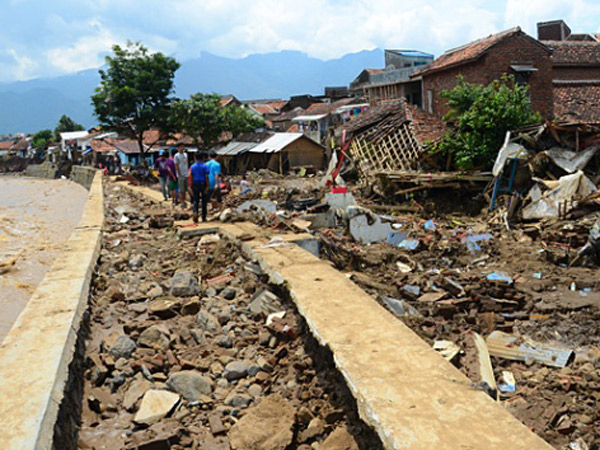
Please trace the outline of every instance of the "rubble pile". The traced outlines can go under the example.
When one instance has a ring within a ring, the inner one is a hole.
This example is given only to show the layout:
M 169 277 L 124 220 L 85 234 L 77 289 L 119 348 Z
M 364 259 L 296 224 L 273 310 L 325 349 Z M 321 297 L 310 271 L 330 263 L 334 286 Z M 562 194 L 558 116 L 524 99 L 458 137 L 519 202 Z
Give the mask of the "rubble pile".
M 245 258 L 234 244 L 216 235 L 205 235 L 181 239 L 161 213 L 149 213 L 155 206 L 110 183 L 107 187 L 107 220 L 99 266 L 92 285 L 90 331 L 86 348 L 80 448 L 110 448 L 287 449 L 340 449 L 381 448 L 377 437 L 358 417 L 355 404 L 340 375 L 334 368 L 331 356 L 315 342 L 284 291 L 269 285 L 259 266 Z

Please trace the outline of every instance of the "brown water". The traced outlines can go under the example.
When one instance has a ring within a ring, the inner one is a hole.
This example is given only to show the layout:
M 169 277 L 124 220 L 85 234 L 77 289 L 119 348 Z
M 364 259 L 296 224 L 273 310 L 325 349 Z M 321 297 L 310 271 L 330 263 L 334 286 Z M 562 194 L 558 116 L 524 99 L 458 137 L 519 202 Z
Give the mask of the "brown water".
M 16 319 L 25 306 L 32 293 L 41 281 L 53 262 L 58 258 L 65 242 L 79 222 L 88 192 L 81 186 L 68 180 L 41 180 L 28 178 L 0 177 L 0 342 L 2 342 Z

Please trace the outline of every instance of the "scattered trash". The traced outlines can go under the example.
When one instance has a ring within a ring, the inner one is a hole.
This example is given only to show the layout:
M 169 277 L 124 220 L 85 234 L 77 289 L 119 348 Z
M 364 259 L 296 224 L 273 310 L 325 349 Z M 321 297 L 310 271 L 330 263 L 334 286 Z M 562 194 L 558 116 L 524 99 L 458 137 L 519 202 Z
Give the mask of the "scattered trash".
M 202 236 L 202 237 L 197 245 L 201 246 L 215 243 L 220 241 L 220 236 L 217 234 L 210 234 Z
M 557 367 L 561 368 L 566 366 L 574 360 L 575 354 L 572 350 L 564 349 L 559 349 L 552 346 L 531 341 L 525 338 L 512 335 L 498 331 L 493 331 L 486 340 L 490 355 L 501 358 L 512 360 L 527 362 L 531 360 L 552 367 Z
M 496 383 L 490 357 L 490 353 L 486 344 L 486 342 L 478 333 L 472 332 L 473 339 L 477 353 L 479 372 L 481 379 L 481 383 L 486 387 L 486 391 L 494 400 L 498 400 L 498 395 Z
M 123 214 L 119 220 L 119 223 L 124 224 L 126 224 L 130 220 L 127 216 Z
M 430 231 L 434 231 L 436 230 L 436 226 L 433 220 L 427 220 L 424 225 L 424 229 Z
M 408 273 L 412 272 L 413 269 L 407 264 L 400 262 L 396 262 L 396 265 L 399 271 L 403 273 Z
M 467 247 L 467 248 L 471 253 L 475 253 L 481 251 L 481 247 L 478 243 L 482 241 L 486 241 L 492 239 L 492 234 L 488 233 L 483 234 L 471 234 L 463 238 L 462 241 Z
M 266 325 L 269 326 L 273 323 L 273 319 L 277 318 L 278 319 L 282 319 L 285 317 L 286 313 L 286 311 L 278 311 L 280 312 L 275 312 L 268 315 L 266 321 Z
M 487 278 L 489 281 L 493 281 L 504 282 L 508 284 L 513 284 L 513 279 L 504 273 L 502 272 L 493 272 L 488 275 Z
M 419 240 L 415 239 L 405 239 L 399 244 L 397 246 L 404 249 L 413 251 L 418 249 L 420 243 Z
M 512 372 L 510 371 L 502 371 L 501 379 L 501 383 L 497 385 L 500 392 L 505 393 L 512 393 L 516 392 L 516 381 Z
M 542 279 L 542 273 L 540 272 L 535 272 L 534 274 L 533 272 L 533 277 L 537 279 Z

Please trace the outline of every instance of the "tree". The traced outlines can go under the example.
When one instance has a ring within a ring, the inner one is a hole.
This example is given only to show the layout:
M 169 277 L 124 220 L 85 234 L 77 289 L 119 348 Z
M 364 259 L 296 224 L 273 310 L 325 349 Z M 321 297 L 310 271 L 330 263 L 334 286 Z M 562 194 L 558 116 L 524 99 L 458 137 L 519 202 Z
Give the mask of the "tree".
M 262 120 L 258 119 L 242 108 L 232 105 L 223 107 L 220 103 L 220 96 L 216 94 L 210 94 L 196 93 L 186 100 L 176 100 L 172 107 L 171 123 L 172 127 L 191 137 L 198 148 L 209 149 L 217 143 L 224 132 L 229 132 L 234 136 L 242 132 L 250 131 L 262 125 Z
M 63 114 L 58 123 L 54 131 L 55 135 L 55 138 L 58 142 L 60 139 L 60 133 L 66 132 L 77 131 L 81 131 L 85 129 L 82 125 L 75 122 L 69 117 Z
M 495 80 L 486 86 L 468 83 L 459 75 L 456 87 L 450 90 L 442 91 L 440 96 L 447 99 L 450 110 L 443 119 L 453 123 L 453 129 L 445 134 L 440 142 L 434 147 L 434 151 L 447 155 L 458 168 L 468 170 L 476 168 L 486 170 L 492 167 L 498 151 L 504 140 L 506 131 L 541 122 L 541 115 L 533 111 L 528 93 L 529 87 L 517 84 L 512 76 L 503 76 L 500 80 Z
M 142 153 L 144 153 L 143 138 L 145 132 L 156 127 L 166 132 L 168 127 L 169 110 L 172 98 L 174 74 L 181 65 L 175 60 L 160 53 L 149 53 L 147 48 L 140 43 L 128 42 L 127 47 L 122 49 L 119 45 L 113 46 L 113 55 L 106 58 L 107 70 L 100 70 L 101 82 L 92 98 L 95 114 L 102 125 L 109 129 L 125 134 L 136 140 Z
M 48 143 L 51 142 L 54 137 L 54 133 L 50 129 L 45 129 L 39 131 L 33 135 L 32 139 L 32 143 L 33 147 L 38 149 L 45 150 Z

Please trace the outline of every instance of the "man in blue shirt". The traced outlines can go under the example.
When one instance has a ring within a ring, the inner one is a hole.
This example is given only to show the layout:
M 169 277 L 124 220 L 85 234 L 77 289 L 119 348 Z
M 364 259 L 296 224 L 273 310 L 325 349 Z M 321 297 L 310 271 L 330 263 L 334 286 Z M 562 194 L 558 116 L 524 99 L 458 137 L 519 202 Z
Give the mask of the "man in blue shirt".
M 198 151 L 195 156 L 196 162 L 191 166 L 190 175 L 192 185 L 193 199 L 193 219 L 196 224 L 198 221 L 199 203 L 201 199 L 202 211 L 202 221 L 206 223 L 207 212 L 208 194 L 209 174 L 207 166 L 204 162 L 205 156 Z
M 220 164 L 216 159 L 216 152 L 212 151 L 210 155 L 210 159 L 206 163 L 208 171 L 209 183 L 209 200 L 216 200 L 216 205 L 212 205 L 215 206 L 220 207 L 221 201 L 222 201 L 221 196 L 220 186 L 221 180 L 221 168 Z

